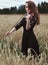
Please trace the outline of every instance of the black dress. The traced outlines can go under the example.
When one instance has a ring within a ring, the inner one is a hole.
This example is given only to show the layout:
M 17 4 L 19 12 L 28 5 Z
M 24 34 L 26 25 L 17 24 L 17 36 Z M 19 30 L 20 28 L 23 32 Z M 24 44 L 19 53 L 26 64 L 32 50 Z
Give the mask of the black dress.
M 28 48 L 32 48 L 31 49 L 32 54 L 37 55 L 35 54 L 39 55 L 39 47 L 38 42 L 35 35 L 33 31 L 33 29 L 36 23 L 36 17 L 34 16 L 30 19 L 30 23 L 31 27 L 29 30 L 26 30 L 26 18 L 24 17 L 19 23 L 15 25 L 16 30 L 18 30 L 22 25 L 23 27 L 23 31 L 22 44 L 21 52 L 26 55 L 27 55 Z

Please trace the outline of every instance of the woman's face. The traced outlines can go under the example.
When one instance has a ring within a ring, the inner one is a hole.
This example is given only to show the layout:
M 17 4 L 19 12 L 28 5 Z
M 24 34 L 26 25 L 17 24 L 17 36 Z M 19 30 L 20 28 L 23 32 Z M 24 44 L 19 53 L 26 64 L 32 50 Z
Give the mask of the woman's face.
M 30 9 L 28 7 L 28 3 L 25 3 L 25 9 L 28 14 L 30 11 Z

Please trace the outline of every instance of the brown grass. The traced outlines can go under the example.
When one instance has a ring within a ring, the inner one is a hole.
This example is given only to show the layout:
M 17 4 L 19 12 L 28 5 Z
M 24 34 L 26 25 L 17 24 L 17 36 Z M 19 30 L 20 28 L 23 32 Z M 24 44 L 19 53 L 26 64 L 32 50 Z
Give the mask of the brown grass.
M 17 22 L 19 18 L 22 17 L 23 15 L 0 15 L 0 39 L 1 39 L 1 42 L 0 43 L 3 43 L 3 50 L 1 44 L 0 44 L 0 65 L 34 65 L 35 62 L 35 65 L 47 65 L 47 62 L 48 62 L 47 58 L 48 59 L 48 15 L 42 15 L 42 14 L 40 15 L 40 25 L 34 27 L 34 32 L 38 40 L 40 46 L 40 50 L 42 53 L 41 53 L 41 58 L 39 59 L 39 62 L 37 61 L 37 58 L 34 60 L 33 56 L 32 56 L 32 60 L 29 62 L 30 55 L 26 58 L 24 56 L 21 55 L 21 56 L 18 56 L 18 54 L 15 52 L 15 54 L 14 54 L 14 51 L 16 51 L 16 44 L 18 44 L 21 45 L 21 40 L 22 40 L 22 33 L 23 33 L 23 29 L 21 28 L 18 31 L 14 32 L 11 35 L 5 38 L 4 35 L 6 31 L 10 30 L 17 23 L 19 23 Z M 12 43 L 15 44 L 15 47 L 13 51 L 13 54 L 11 54 L 11 52 L 10 52 L 10 44 L 12 44 Z M 45 46 L 43 47 L 43 46 Z M 8 55 L 8 54 L 10 54 Z M 15 55 L 15 54 L 17 54 Z M 47 62 L 46 62 L 47 61 Z

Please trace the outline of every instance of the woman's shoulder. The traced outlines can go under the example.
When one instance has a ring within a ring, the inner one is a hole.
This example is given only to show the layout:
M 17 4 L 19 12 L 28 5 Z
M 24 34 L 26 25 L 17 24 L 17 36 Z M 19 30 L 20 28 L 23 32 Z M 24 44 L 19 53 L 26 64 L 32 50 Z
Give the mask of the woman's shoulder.
M 27 15 L 26 13 L 25 16 L 24 15 L 23 20 L 29 19 L 36 20 L 37 17 L 35 16 L 36 15 L 32 16 L 29 14 Z

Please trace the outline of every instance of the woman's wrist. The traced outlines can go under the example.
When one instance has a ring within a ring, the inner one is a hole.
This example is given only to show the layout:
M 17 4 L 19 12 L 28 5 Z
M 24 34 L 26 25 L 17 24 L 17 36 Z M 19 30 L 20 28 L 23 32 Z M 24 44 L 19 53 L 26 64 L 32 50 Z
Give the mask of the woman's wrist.
M 10 31 L 10 34 L 16 30 L 14 26 Z

